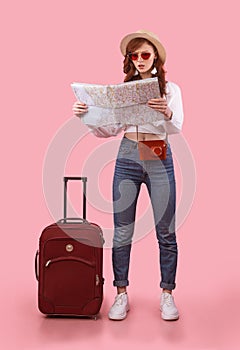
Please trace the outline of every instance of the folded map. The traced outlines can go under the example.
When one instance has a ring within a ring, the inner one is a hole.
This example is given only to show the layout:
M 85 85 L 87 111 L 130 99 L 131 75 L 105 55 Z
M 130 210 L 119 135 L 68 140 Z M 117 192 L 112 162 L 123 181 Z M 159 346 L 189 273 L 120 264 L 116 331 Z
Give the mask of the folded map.
M 84 103 L 88 106 L 88 112 L 83 115 L 82 119 L 85 124 L 96 127 L 116 124 L 137 125 L 141 125 L 161 120 L 162 118 L 162 114 L 147 106 L 148 100 L 161 97 L 157 78 L 150 78 L 112 85 L 102 85 L 79 83 L 72 83 L 71 86 L 76 97 L 80 101 Z

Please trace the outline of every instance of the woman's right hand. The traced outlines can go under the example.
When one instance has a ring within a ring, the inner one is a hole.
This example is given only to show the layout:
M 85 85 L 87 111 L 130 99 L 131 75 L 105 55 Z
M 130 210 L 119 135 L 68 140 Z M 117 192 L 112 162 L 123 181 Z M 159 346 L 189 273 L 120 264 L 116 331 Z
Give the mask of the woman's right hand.
M 73 108 L 72 108 L 74 115 L 78 117 L 84 114 L 88 111 L 88 106 L 86 104 L 79 101 L 77 101 L 73 104 Z

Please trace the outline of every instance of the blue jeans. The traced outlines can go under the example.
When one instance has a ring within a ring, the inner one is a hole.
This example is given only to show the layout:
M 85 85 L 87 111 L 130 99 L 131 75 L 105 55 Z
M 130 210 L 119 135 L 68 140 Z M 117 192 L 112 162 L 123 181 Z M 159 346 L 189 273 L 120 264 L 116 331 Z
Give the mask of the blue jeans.
M 128 139 L 124 137 L 121 142 L 116 162 L 113 183 L 114 232 L 112 253 L 114 277 L 113 286 L 125 287 L 129 285 L 128 274 L 131 248 L 134 229 L 137 199 L 140 191 L 141 184 L 144 183 L 147 187 L 152 206 L 157 238 L 159 246 L 159 254 L 161 278 L 160 287 L 166 289 L 171 290 L 175 288 L 175 281 L 178 251 L 175 232 L 175 217 L 176 195 L 174 170 L 171 149 L 168 143 L 167 160 L 152 160 L 140 161 L 139 156 L 137 142 Z

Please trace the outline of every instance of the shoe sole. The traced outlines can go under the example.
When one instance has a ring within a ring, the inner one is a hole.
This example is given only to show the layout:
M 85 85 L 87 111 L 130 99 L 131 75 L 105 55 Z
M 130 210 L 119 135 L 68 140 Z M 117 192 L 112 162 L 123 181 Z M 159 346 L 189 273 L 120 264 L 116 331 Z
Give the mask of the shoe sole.
M 170 321 L 174 321 L 179 319 L 179 315 L 174 316 L 170 316 L 164 315 L 163 312 L 161 316 L 163 320 Z

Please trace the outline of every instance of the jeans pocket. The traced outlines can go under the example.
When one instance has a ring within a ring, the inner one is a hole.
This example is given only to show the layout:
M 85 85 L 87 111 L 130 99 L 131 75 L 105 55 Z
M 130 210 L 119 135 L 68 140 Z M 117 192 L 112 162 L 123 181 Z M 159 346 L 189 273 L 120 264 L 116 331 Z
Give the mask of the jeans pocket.
M 125 146 L 120 147 L 119 151 L 119 155 L 124 156 L 122 155 L 126 155 L 130 153 L 131 153 L 132 148 L 131 146 L 123 145 Z
M 128 155 L 133 151 L 136 145 L 136 143 L 127 139 L 128 138 L 123 138 L 122 142 L 121 142 L 118 154 L 118 156 L 123 157 L 123 156 Z

